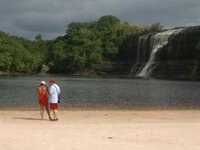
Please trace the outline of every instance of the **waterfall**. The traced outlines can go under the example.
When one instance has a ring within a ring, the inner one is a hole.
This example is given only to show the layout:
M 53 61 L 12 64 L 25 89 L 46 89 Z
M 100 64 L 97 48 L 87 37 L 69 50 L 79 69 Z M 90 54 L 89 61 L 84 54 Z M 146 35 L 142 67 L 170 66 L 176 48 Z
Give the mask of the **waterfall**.
M 144 36 L 140 36 L 138 40 L 138 44 L 137 53 L 138 54 L 137 57 L 137 61 L 138 61 L 143 57 L 139 54 L 142 54 L 139 52 L 145 49 L 146 49 L 147 44 L 147 40 L 149 36 L 150 35 L 142 35 Z M 144 59 L 146 59 L 145 56 L 144 57 Z M 143 52 L 145 53 L 145 51 Z M 145 55 L 147 54 L 143 54 Z
M 145 50 L 148 44 L 147 43 L 148 40 L 147 39 L 149 38 L 149 34 L 141 36 L 138 38 L 137 47 L 138 45 L 137 52 L 137 56 L 136 61 L 139 62 L 139 61 L 144 59 L 144 62 L 147 58 L 146 57 L 146 52 Z M 137 62 L 131 69 L 130 72 L 129 76 L 131 76 L 137 74 L 138 70 L 139 72 L 140 66 Z
M 153 67 L 151 67 L 154 62 L 156 53 L 163 47 L 168 43 L 168 40 L 171 35 L 179 33 L 182 29 L 182 28 L 178 29 L 173 29 L 161 32 L 151 36 L 150 39 L 150 49 L 151 53 L 149 58 L 143 69 L 139 72 L 137 76 L 140 77 L 148 77 L 152 71 Z M 137 46 L 140 48 L 141 46 L 142 45 Z

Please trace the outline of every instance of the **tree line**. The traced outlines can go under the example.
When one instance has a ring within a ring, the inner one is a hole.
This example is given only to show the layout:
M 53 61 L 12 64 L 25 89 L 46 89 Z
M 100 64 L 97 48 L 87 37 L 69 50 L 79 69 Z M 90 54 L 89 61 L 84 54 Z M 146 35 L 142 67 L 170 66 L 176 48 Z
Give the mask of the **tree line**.
M 12 36 L 4 32 L 0 32 L 0 71 L 20 72 L 25 73 L 29 73 L 38 72 L 43 64 L 46 64 L 50 69 L 50 73 L 68 73 L 68 74 L 80 72 L 95 72 L 97 68 L 100 64 L 104 64 L 115 63 L 120 60 L 120 56 L 123 55 L 123 50 L 119 53 L 122 42 L 130 35 L 143 33 L 161 30 L 163 26 L 159 23 L 156 23 L 150 26 L 142 26 L 130 25 L 126 22 L 122 23 L 117 17 L 110 15 L 102 16 L 99 20 L 90 22 L 73 22 L 67 25 L 66 32 L 65 36 L 60 36 L 52 40 L 43 40 L 41 35 L 36 36 L 34 40 L 30 40 L 20 37 Z

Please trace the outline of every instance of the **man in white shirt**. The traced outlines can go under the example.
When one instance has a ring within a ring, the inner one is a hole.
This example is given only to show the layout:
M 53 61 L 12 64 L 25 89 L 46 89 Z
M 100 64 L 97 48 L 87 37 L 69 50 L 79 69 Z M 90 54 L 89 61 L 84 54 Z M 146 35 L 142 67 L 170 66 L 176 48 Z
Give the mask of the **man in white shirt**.
M 50 108 L 53 112 L 54 117 L 53 120 L 56 121 L 58 120 L 58 95 L 59 95 L 61 91 L 60 92 L 60 87 L 55 83 L 55 79 L 50 79 L 49 83 L 50 81 L 49 96 Z

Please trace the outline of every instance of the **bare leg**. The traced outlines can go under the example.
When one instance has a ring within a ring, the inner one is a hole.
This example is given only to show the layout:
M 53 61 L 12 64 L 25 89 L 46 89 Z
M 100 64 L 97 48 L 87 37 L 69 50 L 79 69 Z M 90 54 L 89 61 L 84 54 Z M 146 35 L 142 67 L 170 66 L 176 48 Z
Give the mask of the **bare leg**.
M 40 110 L 41 120 L 45 119 L 44 118 L 44 107 L 41 103 L 40 106 Z
M 46 110 L 50 120 L 53 120 L 51 118 L 50 111 L 48 105 L 45 105 Z
M 58 120 L 58 111 L 59 110 L 55 109 L 53 111 L 54 116 L 54 120 Z

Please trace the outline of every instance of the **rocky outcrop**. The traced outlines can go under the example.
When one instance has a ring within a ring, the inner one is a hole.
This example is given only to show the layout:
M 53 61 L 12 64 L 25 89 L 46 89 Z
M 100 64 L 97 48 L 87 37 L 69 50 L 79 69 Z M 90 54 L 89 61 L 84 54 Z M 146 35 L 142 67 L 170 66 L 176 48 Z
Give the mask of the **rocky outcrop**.
M 42 74 L 47 73 L 49 70 L 50 69 L 47 65 L 43 64 L 41 67 L 40 72 L 38 73 Z

